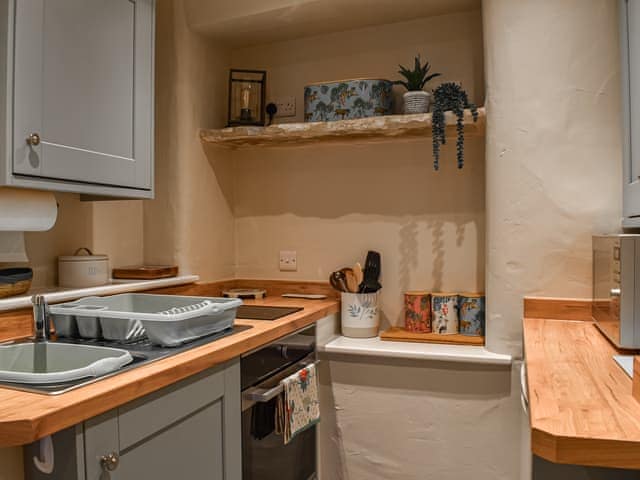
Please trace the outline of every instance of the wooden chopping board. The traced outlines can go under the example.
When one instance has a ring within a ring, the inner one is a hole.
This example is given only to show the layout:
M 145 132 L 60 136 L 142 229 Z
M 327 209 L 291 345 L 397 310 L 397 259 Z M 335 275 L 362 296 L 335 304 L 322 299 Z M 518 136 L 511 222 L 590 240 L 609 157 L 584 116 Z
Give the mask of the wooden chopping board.
M 141 279 L 146 280 L 176 277 L 178 273 L 178 266 L 152 265 L 137 265 L 135 266 L 128 266 L 112 269 L 112 275 L 114 279 Z
M 403 328 L 393 327 L 384 332 L 380 333 L 380 339 L 389 341 L 418 342 L 447 344 L 481 346 L 485 344 L 485 337 L 481 336 L 470 336 L 458 334 L 450 334 L 446 335 L 431 333 L 417 333 L 408 331 Z

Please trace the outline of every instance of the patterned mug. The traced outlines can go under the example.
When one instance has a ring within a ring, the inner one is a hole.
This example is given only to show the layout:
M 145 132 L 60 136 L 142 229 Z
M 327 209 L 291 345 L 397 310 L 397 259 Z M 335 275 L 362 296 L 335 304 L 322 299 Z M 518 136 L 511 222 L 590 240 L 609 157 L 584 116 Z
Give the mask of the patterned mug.
M 483 294 L 477 293 L 463 293 L 459 295 L 459 311 L 460 333 L 464 335 L 475 336 L 484 336 L 485 322 L 485 298 Z
M 432 332 L 438 334 L 454 334 L 458 333 L 458 295 L 449 293 L 431 293 L 432 323 Z
M 431 300 L 429 292 L 423 291 L 409 291 L 404 294 L 405 300 L 405 328 L 407 331 L 421 333 L 428 333 L 432 331 Z

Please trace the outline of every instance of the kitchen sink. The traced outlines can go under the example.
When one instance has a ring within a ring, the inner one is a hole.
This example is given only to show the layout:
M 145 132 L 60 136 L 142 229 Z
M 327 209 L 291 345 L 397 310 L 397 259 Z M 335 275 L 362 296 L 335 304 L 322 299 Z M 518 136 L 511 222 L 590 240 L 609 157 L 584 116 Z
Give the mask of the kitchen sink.
M 0 381 L 30 384 L 49 384 L 67 382 L 83 378 L 101 376 L 117 370 L 132 362 L 133 358 L 130 352 L 123 349 L 99 346 L 45 342 L 29 342 L 0 346 Z
M 62 340 L 46 342 L 23 342 L 0 346 L 0 387 L 51 395 L 61 394 L 97 381 L 132 369 L 209 343 L 224 337 L 244 331 L 253 327 L 236 325 L 231 328 L 175 347 L 163 347 L 155 345 L 145 337 L 134 341 L 121 342 L 96 339 L 66 338 Z M 127 354 L 130 361 L 119 364 L 109 358 L 120 358 L 121 353 Z

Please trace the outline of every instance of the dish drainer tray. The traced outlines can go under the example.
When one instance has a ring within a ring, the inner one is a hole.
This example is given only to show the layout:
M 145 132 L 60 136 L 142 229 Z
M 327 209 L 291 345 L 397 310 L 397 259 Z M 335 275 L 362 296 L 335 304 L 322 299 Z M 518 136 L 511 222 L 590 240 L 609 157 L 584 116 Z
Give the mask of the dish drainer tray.
M 136 294 L 132 293 L 101 297 L 86 297 L 76 301 L 51 306 L 50 311 L 54 324 L 68 327 L 69 333 L 73 332 L 72 321 L 76 323 L 81 336 L 85 338 L 104 338 L 123 341 L 146 335 L 152 343 L 163 346 L 175 346 L 233 327 L 237 309 L 243 302 L 239 299 L 212 297 L 199 297 L 145 294 Z M 64 336 L 65 332 L 57 332 Z

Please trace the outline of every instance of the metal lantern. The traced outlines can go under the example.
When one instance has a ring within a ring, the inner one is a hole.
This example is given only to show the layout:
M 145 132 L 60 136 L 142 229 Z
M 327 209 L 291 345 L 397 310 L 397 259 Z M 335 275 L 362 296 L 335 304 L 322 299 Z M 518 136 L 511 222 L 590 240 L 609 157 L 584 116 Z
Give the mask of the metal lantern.
M 265 110 L 264 106 L 265 100 L 266 76 L 266 71 L 230 69 L 229 81 L 228 126 L 240 126 L 251 125 L 264 126 L 265 122 Z

